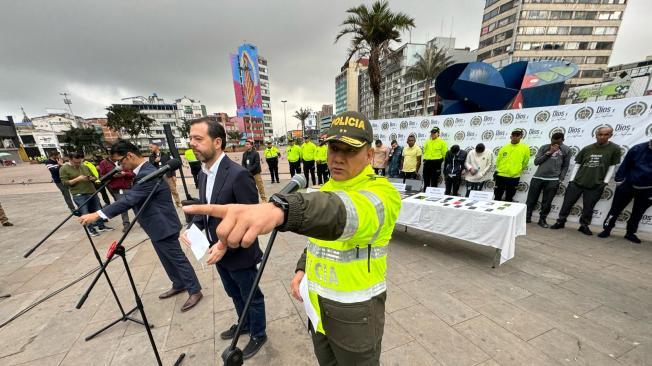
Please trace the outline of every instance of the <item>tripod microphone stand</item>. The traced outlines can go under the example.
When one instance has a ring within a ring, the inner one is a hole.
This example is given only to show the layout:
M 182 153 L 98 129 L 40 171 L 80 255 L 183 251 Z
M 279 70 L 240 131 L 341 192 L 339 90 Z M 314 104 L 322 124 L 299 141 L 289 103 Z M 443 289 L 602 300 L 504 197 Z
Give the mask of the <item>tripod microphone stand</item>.
M 88 341 L 109 328 L 113 325 L 121 321 L 132 321 L 140 324 L 144 324 L 140 320 L 129 317 L 135 309 L 129 312 L 125 312 L 123 307 L 107 272 L 104 271 L 104 275 L 121 314 L 121 318 L 96 332 L 86 337 L 85 340 Z M 94 194 L 93 194 L 79 206 L 79 208 L 71 212 L 64 220 L 33 247 L 24 254 L 24 258 L 27 258 L 73 216 L 80 216 L 81 214 L 80 209 L 86 205 L 99 194 L 99 193 L 109 182 L 108 178 L 105 182 L 100 185 Z M 86 226 L 84 226 L 84 231 L 91 246 L 94 255 L 100 265 L 103 264 L 101 257 Z
M 119 241 L 113 243 L 107 253 L 107 259 L 101 264 L 101 268 L 89 287 L 80 299 L 76 306 L 77 310 L 81 308 L 88 297 L 91 291 L 103 273 L 106 273 L 106 268 L 112 260 L 115 254 L 121 257 L 134 295 L 136 306 L 128 312 L 121 318 L 111 323 L 95 334 L 93 336 L 107 329 L 121 321 L 132 320 L 144 325 L 158 365 L 161 366 L 162 362 L 151 331 L 152 326 L 148 322 L 143 305 L 133 278 L 126 256 L 125 248 L 122 244 L 139 217 L 149 204 L 154 194 L 158 189 L 164 177 L 160 177 L 137 213 L 134 219 L 123 234 Z M 127 316 L 137 310 L 141 313 L 142 323 Z M 185 353 L 182 353 L 174 364 L 175 366 L 180 365 L 182 361 L 185 357 Z
M 267 262 L 274 242 L 277 234 L 278 230 L 274 229 L 271 234 L 266 248 L 264 253 L 251 290 L 246 301 L 236 329 L 235 335 L 229 347 L 223 351 L 221 356 L 225 366 L 238 366 L 243 365 L 243 356 L 242 351 L 237 346 L 241 331 L 244 325 L 244 320 L 247 314 L 254 295 L 260 281 Z

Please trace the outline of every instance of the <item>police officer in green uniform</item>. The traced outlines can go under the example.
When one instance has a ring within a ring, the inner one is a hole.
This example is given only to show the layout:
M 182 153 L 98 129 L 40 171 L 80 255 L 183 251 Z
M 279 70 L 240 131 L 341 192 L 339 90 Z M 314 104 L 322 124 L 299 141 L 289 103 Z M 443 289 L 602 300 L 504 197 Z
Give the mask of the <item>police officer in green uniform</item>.
M 259 234 L 270 233 L 276 226 L 281 231 L 289 231 L 308 236 L 309 242 L 299 262 L 291 287 L 293 297 L 301 299 L 298 290 L 300 281 L 306 275 L 309 297 L 301 301 L 310 301 L 318 315 L 317 325 L 309 322 L 315 353 L 320 365 L 379 365 L 385 317 L 387 249 L 401 205 L 400 195 L 386 178 L 375 175 L 371 166 L 373 134 L 370 122 L 359 112 L 346 112 L 335 116 L 323 142 L 328 144 L 328 163 L 332 178 L 315 193 L 296 193 L 272 196 L 271 202 L 255 205 L 202 205 L 183 207 L 187 213 L 210 215 L 223 218 L 216 232 L 223 246 L 249 246 Z

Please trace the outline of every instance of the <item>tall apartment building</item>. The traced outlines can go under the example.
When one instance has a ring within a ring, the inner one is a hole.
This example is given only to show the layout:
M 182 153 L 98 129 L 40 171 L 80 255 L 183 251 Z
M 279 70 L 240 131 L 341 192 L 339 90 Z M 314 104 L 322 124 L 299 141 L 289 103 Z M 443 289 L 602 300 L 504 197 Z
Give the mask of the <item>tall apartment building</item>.
M 335 79 L 335 113 L 338 114 L 347 111 L 354 111 L 358 110 L 358 77 L 360 72 L 368 67 L 368 59 L 360 59 L 356 61 L 351 60 L 340 68 L 340 72 Z
M 145 114 L 156 121 L 151 128 L 151 135 L 141 134 L 137 136 L 123 136 L 142 147 L 146 146 L 151 142 L 155 142 L 159 143 L 165 141 L 164 125 L 170 125 L 175 141 L 176 148 L 187 148 L 187 141 L 182 139 L 179 130 L 183 123 L 183 120 L 189 120 L 207 115 L 205 106 L 200 101 L 185 97 L 178 99 L 173 103 L 166 103 L 164 99 L 154 94 L 152 96 L 144 97 L 142 96 L 131 98 L 132 104 L 113 104 L 113 106 L 125 106 L 137 108 L 141 114 Z
M 273 136 L 273 130 L 271 106 L 271 97 L 269 81 L 269 72 L 267 63 L 267 59 L 258 54 L 258 65 L 260 81 L 261 95 L 262 99 L 263 117 L 264 135 L 265 139 L 271 139 Z
M 563 60 L 577 64 L 582 71 L 567 84 L 587 84 L 601 81 L 610 57 L 628 0 L 486 0 L 478 50 L 478 60 L 486 62 L 500 68 L 513 61 L 546 59 Z
M 444 49 L 454 63 L 476 61 L 476 53 L 468 48 L 455 48 L 455 38 L 437 37 L 426 43 L 406 43 L 394 51 L 393 55 L 381 57 L 380 64 L 381 71 L 380 98 L 380 109 L 379 118 L 398 118 L 423 114 L 423 92 L 425 88 L 424 81 L 414 80 L 406 80 L 404 76 L 408 68 L 414 65 L 418 61 L 417 54 L 423 54 L 428 46 L 435 45 L 440 49 Z M 373 95 L 369 84 L 368 68 L 360 72 L 358 85 L 359 101 L 359 111 L 369 117 L 373 117 Z M 435 105 L 434 79 L 430 86 L 431 90 L 428 105 L 428 114 L 433 114 Z

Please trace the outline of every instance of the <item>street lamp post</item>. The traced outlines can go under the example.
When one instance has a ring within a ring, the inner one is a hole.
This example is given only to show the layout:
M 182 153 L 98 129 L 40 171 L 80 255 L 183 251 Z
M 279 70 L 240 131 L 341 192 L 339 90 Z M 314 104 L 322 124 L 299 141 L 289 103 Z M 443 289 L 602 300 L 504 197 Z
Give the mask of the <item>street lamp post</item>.
M 287 100 L 282 100 L 281 102 L 283 103 L 284 109 L 284 122 L 286 133 L 285 132 L 286 140 L 290 141 L 289 140 L 288 131 L 287 125 L 286 114 L 286 106 Z

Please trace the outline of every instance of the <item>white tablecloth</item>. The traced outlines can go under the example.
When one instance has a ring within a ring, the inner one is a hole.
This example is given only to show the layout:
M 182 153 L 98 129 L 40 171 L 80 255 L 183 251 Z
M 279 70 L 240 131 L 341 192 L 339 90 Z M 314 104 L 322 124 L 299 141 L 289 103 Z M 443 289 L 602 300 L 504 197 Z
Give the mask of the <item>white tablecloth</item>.
M 403 200 L 397 223 L 403 225 L 430 232 L 445 235 L 478 244 L 501 249 L 500 265 L 514 256 L 516 236 L 526 235 L 526 205 L 519 203 L 509 203 L 497 201 L 483 202 L 473 201 L 467 198 L 446 196 L 436 201 L 426 199 L 425 194 L 419 194 Z

